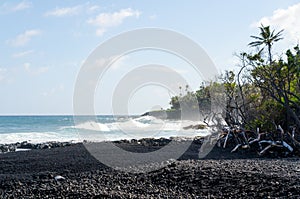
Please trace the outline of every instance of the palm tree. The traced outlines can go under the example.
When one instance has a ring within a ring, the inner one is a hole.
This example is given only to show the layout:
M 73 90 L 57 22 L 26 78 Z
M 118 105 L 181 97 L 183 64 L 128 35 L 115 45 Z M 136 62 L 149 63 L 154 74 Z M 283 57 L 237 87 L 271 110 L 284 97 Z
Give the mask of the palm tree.
M 262 50 L 263 50 L 265 46 L 268 48 L 269 63 L 271 64 L 272 62 L 272 54 L 271 50 L 273 43 L 283 39 L 281 36 L 283 31 L 283 30 L 280 31 L 275 34 L 275 30 L 274 29 L 271 33 L 270 28 L 270 26 L 266 26 L 266 27 L 262 24 L 260 28 L 260 36 L 252 36 L 250 37 L 256 39 L 256 41 L 254 41 L 248 44 L 249 46 L 254 47 L 264 45 L 259 52 L 260 54 Z
M 180 94 L 178 95 L 182 96 L 182 88 L 183 87 L 179 86 Z

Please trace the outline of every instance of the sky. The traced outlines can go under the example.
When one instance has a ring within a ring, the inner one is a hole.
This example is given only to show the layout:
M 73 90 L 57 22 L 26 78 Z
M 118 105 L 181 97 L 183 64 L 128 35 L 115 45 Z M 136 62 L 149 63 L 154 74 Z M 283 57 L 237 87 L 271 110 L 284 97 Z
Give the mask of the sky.
M 84 62 L 88 57 L 100 44 L 121 33 L 135 29 L 153 27 L 171 30 L 187 36 L 202 47 L 214 63 L 219 72 L 238 68 L 238 63 L 234 53 L 251 50 L 247 45 L 251 40 L 250 35 L 257 35 L 259 32 L 257 28 L 260 24 L 269 25 L 278 30 L 285 29 L 284 34 L 285 39 L 275 48 L 280 52 L 297 44 L 300 36 L 300 1 L 290 0 L 215 1 L 204 1 L 194 0 L 186 1 L 172 0 L 160 1 L 156 0 L 150 1 L 141 0 L 123 1 L 119 0 L 103 1 L 55 0 L 49 1 L 12 0 L 0 2 L 0 21 L 1 25 L 0 42 L 0 115 L 46 115 L 73 114 L 73 97 L 75 84 L 80 70 Z M 201 83 L 201 77 L 193 72 L 191 66 L 179 58 L 166 52 L 151 50 L 145 50 L 140 52 L 134 52 L 122 57 L 110 67 L 106 74 L 101 77 L 101 83 L 97 87 L 94 97 L 95 101 L 94 107 L 97 114 L 119 114 L 113 112 L 112 100 L 115 87 L 127 73 L 141 65 L 152 63 L 167 65 L 175 70 L 187 80 L 192 90 L 197 89 Z M 168 108 L 171 93 L 161 86 L 155 85 L 148 85 L 141 88 L 133 93 L 128 103 L 128 113 L 133 114 L 140 114 L 148 110 L 159 107 Z

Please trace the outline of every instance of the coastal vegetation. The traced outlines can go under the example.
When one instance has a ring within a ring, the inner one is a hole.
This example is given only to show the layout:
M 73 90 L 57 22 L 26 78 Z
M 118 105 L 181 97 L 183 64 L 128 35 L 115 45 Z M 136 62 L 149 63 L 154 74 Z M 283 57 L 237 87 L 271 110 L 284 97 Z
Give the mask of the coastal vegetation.
M 298 45 L 284 52 L 274 53 L 273 48 L 275 44 L 283 39 L 282 34 L 284 30 L 277 31 L 272 29 L 268 26 L 261 25 L 259 36 L 250 36 L 254 40 L 248 44 L 250 52 L 242 52 L 236 55 L 239 59 L 239 65 L 238 70 L 233 70 L 225 71 L 215 82 L 202 83 L 197 91 L 190 91 L 188 85 L 184 89 L 180 88 L 181 91 L 179 96 L 173 96 L 170 101 L 171 108 L 167 111 L 180 110 L 180 105 L 184 103 L 188 104 L 192 96 L 197 98 L 200 111 L 211 109 L 212 93 L 216 91 L 216 87 L 222 87 L 222 93 L 226 100 L 222 108 L 222 117 L 226 123 L 230 130 L 226 130 L 223 142 L 225 148 L 228 136 L 227 135 L 231 133 L 234 138 L 237 147 L 241 146 L 245 144 L 249 145 L 249 139 L 260 141 L 262 134 L 268 135 L 268 146 L 278 146 L 282 147 L 282 142 L 289 143 L 294 148 L 299 150 L 298 136 L 300 127 L 300 50 Z M 241 139 L 238 139 L 240 132 L 244 133 Z M 246 131 L 251 132 L 250 135 L 245 134 Z M 278 131 L 280 135 L 278 138 Z
M 188 86 L 184 88 L 180 87 L 181 92 L 179 96 L 173 96 L 170 101 L 171 106 L 169 110 L 180 110 L 180 104 L 184 103 L 188 103 L 192 96 L 196 97 L 199 103 L 199 110 L 209 106 L 211 98 L 210 94 L 212 90 L 216 90 L 212 87 L 222 86 L 226 99 L 226 105 L 224 108 L 223 116 L 228 126 L 239 125 L 244 128 L 252 129 L 261 128 L 265 130 L 272 130 L 276 125 L 280 125 L 286 129 L 292 126 L 300 128 L 300 50 L 298 45 L 293 48 L 286 51 L 276 58 L 273 53 L 273 46 L 279 41 L 283 39 L 282 34 L 283 30 L 277 32 L 269 27 L 261 25 L 259 36 L 250 36 L 255 40 L 248 45 L 254 51 L 240 53 L 237 55 L 240 60 L 240 66 L 237 72 L 232 70 L 226 71 L 220 76 L 216 82 L 202 83 L 197 91 L 190 91 Z

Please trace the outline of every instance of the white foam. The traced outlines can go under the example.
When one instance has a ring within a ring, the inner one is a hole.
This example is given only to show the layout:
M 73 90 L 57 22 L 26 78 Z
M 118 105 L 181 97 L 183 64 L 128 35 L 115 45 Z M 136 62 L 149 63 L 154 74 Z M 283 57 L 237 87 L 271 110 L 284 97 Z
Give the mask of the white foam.
M 86 130 L 100 132 L 113 132 L 111 133 L 120 132 L 124 132 L 130 134 L 141 134 L 145 135 L 145 133 L 151 136 L 158 132 L 163 132 L 166 134 L 171 133 L 172 136 L 177 134 L 178 131 L 184 132 L 185 135 L 188 132 L 194 132 L 197 130 L 193 129 L 184 130 L 183 128 L 187 126 L 192 125 L 199 124 L 199 122 L 192 121 L 170 120 L 163 120 L 150 116 L 144 116 L 132 119 L 122 120 L 118 122 L 106 123 L 102 123 L 91 121 L 85 122 L 72 127 L 79 130 Z
M 99 142 L 100 141 L 112 141 L 126 139 L 154 138 L 158 138 L 162 137 L 166 138 L 182 136 L 186 137 L 203 136 L 211 133 L 209 129 L 198 130 L 192 129 L 185 130 L 182 128 L 191 125 L 199 124 L 199 122 L 191 121 L 162 120 L 151 116 L 142 116 L 144 117 L 120 119 L 116 122 L 104 123 L 89 121 L 73 126 L 68 126 L 62 127 L 56 132 L 21 132 L 0 134 L 0 143 L 11 143 L 27 141 L 33 143 L 39 143 L 53 141 L 67 142 L 69 141 L 80 142 L 84 140 Z
M 161 126 L 165 123 L 163 121 L 150 116 L 145 116 L 137 118 L 126 120 L 122 120 L 118 122 L 108 123 L 101 123 L 93 121 L 90 121 L 75 125 L 74 128 L 79 129 L 97 131 L 101 131 L 105 132 L 123 130 L 125 129 L 133 131 L 140 130 L 148 130 L 152 128 L 152 130 L 154 126 Z M 69 127 L 64 127 L 63 129 L 67 128 L 71 128 Z
M 102 123 L 92 122 L 94 121 L 90 121 L 80 124 L 77 125 L 73 128 L 82 129 L 88 130 L 99 131 L 103 131 L 107 132 L 110 131 L 109 127 L 106 125 Z
M 2 144 L 6 144 L 20 142 L 27 141 L 31 143 L 40 143 L 52 141 L 67 142 L 71 141 L 78 142 L 78 135 L 76 135 L 76 133 L 66 135 L 60 134 L 62 133 L 50 132 L 19 132 L 17 133 L 10 133 L 0 134 L 0 143 Z
M 159 119 L 152 116 L 143 116 L 133 119 L 133 121 L 144 123 L 161 123 L 162 120 Z

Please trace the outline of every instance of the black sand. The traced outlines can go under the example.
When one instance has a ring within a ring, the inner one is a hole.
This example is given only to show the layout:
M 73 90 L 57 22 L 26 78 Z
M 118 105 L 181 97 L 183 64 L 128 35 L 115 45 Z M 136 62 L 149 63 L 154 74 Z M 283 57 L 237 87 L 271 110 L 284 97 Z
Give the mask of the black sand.
M 254 156 L 246 159 L 244 154 L 231 154 L 217 147 L 203 160 L 197 160 L 197 151 L 200 145 L 194 143 L 186 153 L 178 161 L 171 161 L 165 168 L 145 173 L 134 174 L 111 169 L 100 163 L 90 155 L 82 144 L 77 144 L 65 147 L 0 154 L 0 198 L 230 198 L 300 198 L 300 162 L 298 158 L 274 159 L 259 159 Z M 157 149 L 161 146 L 151 146 L 143 147 L 122 142 L 117 145 L 134 151 L 143 152 Z M 66 179 L 61 181 L 54 180 L 59 175 Z M 153 163 L 152 167 L 157 166 Z

